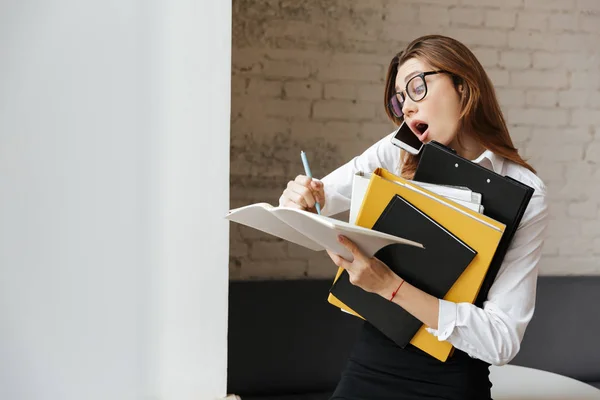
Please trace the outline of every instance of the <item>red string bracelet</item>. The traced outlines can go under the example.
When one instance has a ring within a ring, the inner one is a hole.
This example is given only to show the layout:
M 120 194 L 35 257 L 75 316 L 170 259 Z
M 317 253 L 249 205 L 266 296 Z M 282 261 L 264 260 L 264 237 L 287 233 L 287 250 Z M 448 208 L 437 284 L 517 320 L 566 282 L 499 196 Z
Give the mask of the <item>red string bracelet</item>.
M 405 281 L 403 279 L 402 281 L 397 288 L 392 294 L 391 299 L 390 297 L 389 301 L 392 301 L 395 296 L 402 285 Z

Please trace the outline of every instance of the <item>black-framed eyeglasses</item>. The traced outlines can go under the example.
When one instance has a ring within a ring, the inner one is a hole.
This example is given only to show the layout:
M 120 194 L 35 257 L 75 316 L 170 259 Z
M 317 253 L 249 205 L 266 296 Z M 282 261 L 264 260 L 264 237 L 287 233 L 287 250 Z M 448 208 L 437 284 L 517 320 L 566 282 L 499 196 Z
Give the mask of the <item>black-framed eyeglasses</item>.
M 410 99 L 416 102 L 423 100 L 427 93 L 427 84 L 425 78 L 427 76 L 441 73 L 445 73 L 448 71 L 440 70 L 423 72 L 414 76 L 407 82 L 405 90 L 393 93 L 388 103 L 388 107 L 393 115 L 398 118 L 403 118 L 403 113 L 402 109 L 405 101 L 405 92 L 410 98 Z

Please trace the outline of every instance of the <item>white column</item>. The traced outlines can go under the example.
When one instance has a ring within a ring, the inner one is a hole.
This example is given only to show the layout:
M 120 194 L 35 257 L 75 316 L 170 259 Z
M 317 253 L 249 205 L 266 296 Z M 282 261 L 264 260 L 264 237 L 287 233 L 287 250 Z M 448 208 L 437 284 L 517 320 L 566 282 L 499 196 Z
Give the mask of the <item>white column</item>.
M 226 394 L 226 354 L 228 226 L 223 218 L 229 206 L 229 104 L 231 3 L 223 2 L 112 0 L 85 2 L 74 0 L 4 0 L 0 5 L 0 255 L 0 399 L 214 399 Z
M 161 125 L 162 143 L 159 150 L 163 157 L 160 173 L 161 224 L 163 234 L 160 260 L 161 268 L 162 305 L 160 368 L 161 391 L 169 399 L 210 399 L 225 395 L 226 377 L 227 296 L 228 274 L 228 226 L 224 219 L 229 207 L 229 139 L 231 54 L 231 2 L 221 1 L 168 0 L 163 3 L 165 26 L 162 59 L 164 68 L 161 100 L 164 118 Z

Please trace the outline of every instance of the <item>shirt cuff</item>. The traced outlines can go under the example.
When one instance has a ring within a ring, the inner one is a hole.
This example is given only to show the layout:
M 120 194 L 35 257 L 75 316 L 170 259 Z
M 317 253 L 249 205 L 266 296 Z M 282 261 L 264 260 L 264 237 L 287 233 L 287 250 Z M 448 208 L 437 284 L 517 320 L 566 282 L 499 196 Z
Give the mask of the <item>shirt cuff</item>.
M 427 332 L 428 332 L 437 337 L 439 341 L 444 341 L 448 339 L 453 332 L 456 325 L 457 317 L 457 304 L 453 302 L 447 301 L 439 298 L 439 306 L 438 329 L 426 328 Z

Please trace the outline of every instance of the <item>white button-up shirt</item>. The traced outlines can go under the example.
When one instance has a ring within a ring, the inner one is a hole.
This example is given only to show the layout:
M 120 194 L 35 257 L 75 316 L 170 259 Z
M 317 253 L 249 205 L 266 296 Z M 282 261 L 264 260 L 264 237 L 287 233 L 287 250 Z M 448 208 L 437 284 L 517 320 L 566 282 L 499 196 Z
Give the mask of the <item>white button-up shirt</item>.
M 457 348 L 474 357 L 494 365 L 502 365 L 511 361 L 518 352 L 526 328 L 533 315 L 535 304 L 538 267 L 548 220 L 548 212 L 546 188 L 543 182 L 532 172 L 487 150 L 473 161 L 503 176 L 509 176 L 534 188 L 534 193 L 510 245 L 494 283 L 490 289 L 482 309 L 469 303 L 455 303 L 439 299 L 439 309 L 438 330 L 426 328 L 441 341 L 447 341 Z M 333 215 L 349 209 L 353 178 L 357 171 L 371 172 L 380 167 L 399 175 L 400 150 L 390 142 L 391 134 L 376 143 L 360 155 L 354 158 L 322 179 L 326 198 L 325 206 L 321 212 L 325 215 Z

